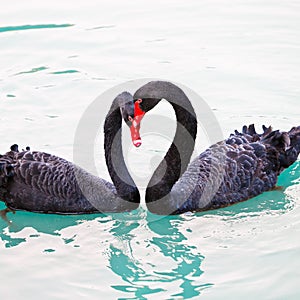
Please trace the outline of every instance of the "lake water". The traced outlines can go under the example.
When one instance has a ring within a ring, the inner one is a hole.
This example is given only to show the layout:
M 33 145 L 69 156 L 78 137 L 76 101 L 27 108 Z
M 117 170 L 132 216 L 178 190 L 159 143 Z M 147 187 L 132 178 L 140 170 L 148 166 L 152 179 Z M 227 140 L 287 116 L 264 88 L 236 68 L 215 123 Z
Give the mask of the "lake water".
M 109 88 L 137 78 L 159 78 L 181 83 L 199 94 L 212 109 L 225 136 L 246 124 L 268 125 L 285 130 L 299 124 L 300 71 L 300 1 L 259 0 L 161 1 L 23 1 L 12 0 L 1 4 L 0 17 L 0 122 L 0 153 L 6 152 L 13 143 L 52 153 L 73 161 L 73 143 L 77 126 L 88 105 Z M 161 218 L 147 212 L 143 207 L 131 213 L 102 215 L 62 216 L 19 212 L 9 215 L 11 226 L 0 219 L 0 265 L 1 297 L 15 299 L 230 299 L 299 299 L 300 257 L 300 162 L 298 161 L 280 176 L 279 184 L 285 187 L 285 191 L 273 191 L 234 206 L 214 211 Z M 137 150 L 131 148 L 127 156 L 131 171 L 146 182 L 172 138 L 157 134 L 155 144 L 152 139 L 153 135 L 144 133 L 144 145 Z M 100 176 L 108 179 L 101 143 L 103 136 L 100 132 L 94 148 L 99 162 L 97 170 Z M 199 151 L 208 145 L 209 140 L 200 134 L 197 143 Z M 156 112 L 172 116 L 170 108 L 164 103 Z M 145 119 L 145 129 L 152 118 Z M 111 103 L 112 99 L 108 99 L 104 106 Z

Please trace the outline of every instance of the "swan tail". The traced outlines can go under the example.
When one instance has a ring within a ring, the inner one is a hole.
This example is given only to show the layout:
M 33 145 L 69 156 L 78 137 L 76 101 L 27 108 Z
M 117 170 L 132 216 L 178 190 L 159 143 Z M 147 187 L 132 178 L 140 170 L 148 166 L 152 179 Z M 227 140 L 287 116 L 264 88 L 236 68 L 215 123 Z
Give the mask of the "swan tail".
M 233 136 L 238 136 L 246 138 L 248 142 L 255 142 L 260 141 L 265 137 L 269 135 L 273 130 L 271 126 L 267 127 L 264 125 L 262 126 L 263 132 L 262 134 L 257 133 L 254 124 L 252 124 L 248 126 L 244 125 L 242 129 L 242 133 L 237 130 L 235 130 L 234 134 L 230 135 Z
M 280 158 L 281 166 L 284 168 L 288 167 L 296 161 L 300 153 L 300 126 L 296 127 L 294 127 L 287 133 L 289 140 L 289 144 L 283 155 L 280 156 Z
M 296 127 L 293 127 L 290 131 L 286 132 L 281 132 L 278 130 L 272 131 L 268 133 L 267 129 L 263 135 L 262 133 L 261 142 L 269 148 L 273 149 L 275 148 L 277 153 L 279 153 L 278 160 L 280 165 L 279 168 L 280 172 L 287 168 L 294 163 L 297 159 L 299 155 L 300 151 L 300 126 Z
M 297 127 L 293 127 L 288 133 L 290 140 L 290 147 L 294 148 L 297 152 L 298 155 L 300 152 L 300 126 Z
M 234 135 L 246 138 L 249 143 L 254 143 L 256 142 L 265 144 L 269 159 L 274 162 L 274 169 L 279 170 L 279 173 L 294 163 L 297 159 L 299 155 L 300 151 L 300 126 L 294 127 L 288 132 L 282 132 L 278 130 L 273 130 L 271 126 L 268 127 L 264 125 L 262 126 L 263 132 L 258 134 L 253 123 L 248 126 L 243 126 L 241 133 L 236 130 Z

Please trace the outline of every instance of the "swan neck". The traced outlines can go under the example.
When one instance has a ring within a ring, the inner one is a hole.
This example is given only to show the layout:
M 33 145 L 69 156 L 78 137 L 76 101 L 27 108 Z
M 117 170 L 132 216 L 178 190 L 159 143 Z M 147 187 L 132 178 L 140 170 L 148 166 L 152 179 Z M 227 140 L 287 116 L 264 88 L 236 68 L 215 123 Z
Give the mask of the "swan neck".
M 105 121 L 104 128 L 104 135 L 105 137 L 104 141 L 105 155 L 106 162 L 110 176 L 113 182 L 119 196 L 125 200 L 132 202 L 139 203 L 140 197 L 138 190 L 132 178 L 129 173 L 126 165 L 124 160 L 122 148 L 122 117 L 118 103 L 114 101 L 108 114 Z
M 177 124 L 175 135 L 172 143 L 163 160 L 155 171 L 148 185 L 146 192 L 146 202 L 149 209 L 153 211 L 149 205 L 149 203 L 155 202 L 155 207 L 163 211 L 166 205 L 166 210 L 170 210 L 167 207 L 169 205 L 168 196 L 173 186 L 185 171 L 188 165 L 194 149 L 197 130 L 197 122 L 195 112 L 188 97 L 186 95 L 180 88 L 170 83 L 159 82 L 160 89 L 163 92 L 159 95 L 155 95 L 168 101 L 172 106 L 175 112 Z M 159 90 L 157 87 L 155 91 Z

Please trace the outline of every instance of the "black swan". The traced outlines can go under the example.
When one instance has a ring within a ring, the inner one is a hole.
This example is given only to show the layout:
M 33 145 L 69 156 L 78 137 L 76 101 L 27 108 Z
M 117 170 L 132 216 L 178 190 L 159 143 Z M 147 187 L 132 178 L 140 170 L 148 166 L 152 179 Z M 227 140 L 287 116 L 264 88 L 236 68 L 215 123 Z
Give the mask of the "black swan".
M 194 110 L 188 98 L 180 88 L 169 82 L 161 81 L 154 81 L 146 84 L 137 90 L 134 95 L 135 103 L 135 114 L 136 128 L 139 128 L 141 120 L 145 113 L 151 109 L 163 98 L 173 106 L 177 120 L 177 127 L 174 139 L 163 160 L 155 171 L 146 189 L 146 205 L 150 212 L 157 214 L 178 214 L 189 211 L 201 211 L 220 208 L 246 200 L 264 192 L 275 188 L 278 175 L 297 160 L 300 150 L 300 126 L 292 128 L 289 132 L 272 131 L 271 127 L 267 128 L 263 126 L 264 133 L 257 134 L 253 124 L 248 127 L 244 126 L 241 133 L 237 131 L 224 141 L 215 144 L 198 156 L 193 162 L 189 163 L 194 147 L 197 130 L 197 122 Z M 136 131 L 134 135 L 140 135 Z
M 124 92 L 115 98 L 107 115 L 104 123 L 105 143 L 105 156 L 108 169 L 114 185 L 85 171 L 81 168 L 62 158 L 42 152 L 30 151 L 28 147 L 25 151 L 19 152 L 16 144 L 11 146 L 11 150 L 5 154 L 0 156 L 0 199 L 5 202 L 7 209 L 2 212 L 2 216 L 5 217 L 5 213 L 12 210 L 24 210 L 43 213 L 74 214 L 105 212 L 121 212 L 128 211 L 138 208 L 140 201 L 139 192 L 128 172 L 123 158 L 120 128 L 122 124 L 122 118 L 130 126 L 134 116 L 134 107 L 132 95 Z

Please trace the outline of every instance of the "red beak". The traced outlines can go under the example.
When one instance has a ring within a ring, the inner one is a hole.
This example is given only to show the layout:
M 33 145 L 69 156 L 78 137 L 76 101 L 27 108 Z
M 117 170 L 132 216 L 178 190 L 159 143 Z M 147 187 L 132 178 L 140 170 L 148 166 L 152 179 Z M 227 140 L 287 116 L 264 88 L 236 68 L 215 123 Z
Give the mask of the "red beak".
M 132 122 L 132 124 L 130 128 L 132 141 L 135 147 L 139 147 L 142 144 L 140 134 L 139 132 L 140 128 L 140 123 L 145 114 L 145 112 L 140 108 L 139 104 L 140 104 L 142 100 L 140 99 L 139 99 L 135 102 L 134 109 L 134 118 Z

